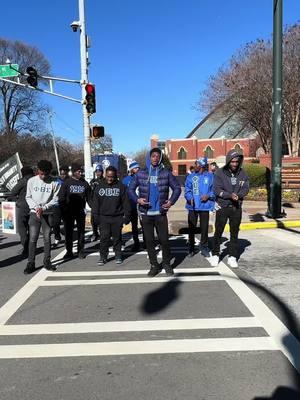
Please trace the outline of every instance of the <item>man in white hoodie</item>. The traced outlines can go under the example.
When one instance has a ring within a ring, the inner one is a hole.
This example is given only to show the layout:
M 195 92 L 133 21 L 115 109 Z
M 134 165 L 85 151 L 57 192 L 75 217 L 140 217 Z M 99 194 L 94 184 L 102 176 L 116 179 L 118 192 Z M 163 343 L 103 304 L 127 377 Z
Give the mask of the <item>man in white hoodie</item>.
M 57 269 L 51 264 L 50 258 L 51 244 L 51 237 L 50 235 L 54 209 L 58 206 L 58 194 L 60 187 L 58 183 L 50 177 L 50 172 L 52 168 L 52 163 L 46 160 L 40 160 L 37 165 L 39 174 L 29 179 L 27 185 L 26 200 L 30 210 L 29 227 L 29 243 L 28 262 L 24 272 L 25 274 L 29 274 L 35 271 L 35 259 L 36 247 L 41 227 L 43 232 L 44 250 L 44 259 L 43 264 L 46 269 L 53 271 Z

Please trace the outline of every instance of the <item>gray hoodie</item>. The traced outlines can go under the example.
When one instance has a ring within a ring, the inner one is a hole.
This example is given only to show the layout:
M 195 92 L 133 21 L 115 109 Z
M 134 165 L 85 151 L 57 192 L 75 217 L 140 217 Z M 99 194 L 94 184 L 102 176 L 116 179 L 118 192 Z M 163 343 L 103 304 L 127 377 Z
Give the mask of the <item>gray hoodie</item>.
M 31 212 L 35 212 L 36 208 L 42 207 L 44 214 L 48 214 L 53 213 L 53 209 L 58 206 L 58 194 L 60 187 L 59 183 L 54 180 L 50 177 L 44 181 L 38 175 L 29 179 L 27 185 L 26 200 Z

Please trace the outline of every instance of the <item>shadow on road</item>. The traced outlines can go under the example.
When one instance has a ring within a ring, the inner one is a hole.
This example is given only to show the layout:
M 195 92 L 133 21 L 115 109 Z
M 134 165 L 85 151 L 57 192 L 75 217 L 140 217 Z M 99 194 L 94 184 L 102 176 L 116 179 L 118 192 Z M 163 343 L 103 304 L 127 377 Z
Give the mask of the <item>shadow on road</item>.
M 183 282 L 175 278 L 171 280 L 166 283 L 160 288 L 153 291 L 146 295 L 143 302 L 140 307 L 140 310 L 145 314 L 152 314 L 160 311 L 166 308 L 179 298 L 180 293 L 179 292 L 179 287 Z

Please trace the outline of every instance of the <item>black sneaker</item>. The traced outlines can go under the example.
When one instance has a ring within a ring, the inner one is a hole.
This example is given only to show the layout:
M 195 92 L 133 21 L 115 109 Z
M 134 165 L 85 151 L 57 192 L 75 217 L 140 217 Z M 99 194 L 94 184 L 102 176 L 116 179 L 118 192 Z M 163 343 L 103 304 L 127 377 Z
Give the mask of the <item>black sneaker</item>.
M 99 262 L 98 260 L 98 265 L 101 266 L 102 266 L 107 263 L 107 259 L 100 257 Z
M 162 269 L 161 268 L 159 265 L 151 265 L 151 267 L 147 275 L 149 276 L 147 277 L 154 277 L 160 273 Z
M 78 254 L 78 258 L 80 259 L 84 259 L 85 257 L 85 255 L 83 251 L 80 251 Z
M 166 265 L 165 267 L 164 265 L 165 272 L 167 276 L 172 276 L 174 275 L 174 271 L 172 267 L 170 265 Z
M 55 271 L 57 270 L 56 266 L 53 265 L 50 260 L 49 261 L 45 261 L 44 264 L 44 268 L 50 271 Z
M 122 258 L 119 257 L 115 259 L 115 263 L 119 265 L 123 263 L 123 262 Z
M 67 252 L 63 257 L 64 260 L 68 260 L 74 258 L 74 254 L 71 252 Z
M 23 272 L 25 273 L 23 274 L 30 274 L 34 272 L 35 270 L 35 263 L 33 262 L 28 262 L 26 267 Z
M 193 250 L 189 250 L 188 257 L 192 258 L 195 254 L 195 251 Z

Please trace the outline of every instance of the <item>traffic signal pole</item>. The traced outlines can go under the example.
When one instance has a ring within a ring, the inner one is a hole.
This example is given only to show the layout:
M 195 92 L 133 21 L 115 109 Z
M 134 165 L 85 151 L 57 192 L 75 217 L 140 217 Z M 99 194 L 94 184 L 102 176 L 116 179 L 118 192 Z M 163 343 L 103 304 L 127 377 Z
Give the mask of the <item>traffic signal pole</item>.
M 91 159 L 91 154 L 90 131 L 90 120 L 84 101 L 86 93 L 85 91 L 85 87 L 88 82 L 88 67 L 87 46 L 86 39 L 85 16 L 85 7 L 84 0 L 79 0 L 79 11 L 80 33 L 80 46 L 81 68 L 81 80 L 82 102 L 83 121 L 84 143 L 84 165 L 86 173 L 90 170 L 92 166 Z
M 282 161 L 282 23 L 282 0 L 274 0 L 273 19 L 273 92 L 272 115 L 272 167 L 271 174 L 270 197 L 270 202 L 268 215 L 272 218 L 279 218 L 283 216 L 281 199 L 282 193 L 282 181 L 281 177 Z

